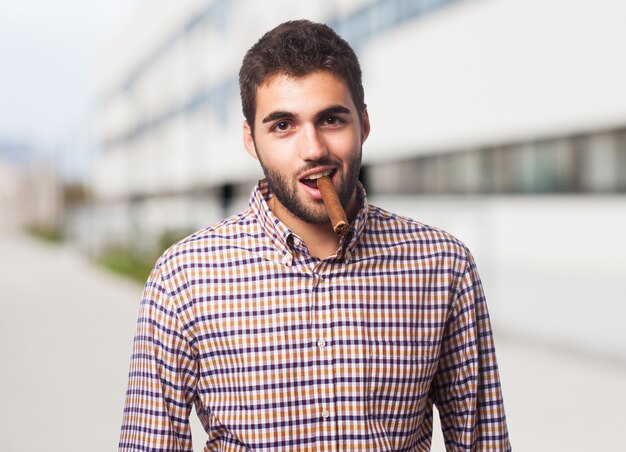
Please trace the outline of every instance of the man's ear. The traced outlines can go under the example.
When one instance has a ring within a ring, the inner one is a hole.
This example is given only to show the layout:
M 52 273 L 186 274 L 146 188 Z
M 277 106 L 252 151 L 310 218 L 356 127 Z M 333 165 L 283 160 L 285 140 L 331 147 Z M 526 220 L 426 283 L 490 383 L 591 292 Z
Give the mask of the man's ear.
M 362 122 L 361 120 L 362 128 L 362 142 L 365 142 L 370 132 L 370 123 L 369 116 L 367 108 L 367 106 L 365 106 L 365 107 L 362 114 Z
M 256 151 L 256 148 L 254 140 L 252 131 L 249 124 L 248 124 L 247 120 L 243 120 L 243 140 L 244 146 L 249 155 L 256 159 L 258 159 Z

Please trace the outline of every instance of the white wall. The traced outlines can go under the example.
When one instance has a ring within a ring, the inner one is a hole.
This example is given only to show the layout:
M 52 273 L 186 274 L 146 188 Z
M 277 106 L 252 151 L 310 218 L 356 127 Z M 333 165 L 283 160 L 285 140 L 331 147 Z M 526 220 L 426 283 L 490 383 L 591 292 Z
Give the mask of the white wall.
M 375 160 L 529 140 L 537 137 L 562 135 L 623 125 L 626 120 L 626 91 L 623 87 L 626 76 L 626 60 L 623 56 L 626 39 L 626 2 L 617 0 L 466 0 L 444 8 L 419 20 L 415 25 L 408 23 L 370 42 L 362 51 L 366 100 L 370 107 L 372 127 L 366 159 Z

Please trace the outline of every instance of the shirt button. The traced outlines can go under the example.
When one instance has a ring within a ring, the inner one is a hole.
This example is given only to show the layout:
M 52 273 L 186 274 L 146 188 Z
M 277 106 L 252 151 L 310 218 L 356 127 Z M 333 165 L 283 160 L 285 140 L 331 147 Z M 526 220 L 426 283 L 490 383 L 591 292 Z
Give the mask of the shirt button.
M 319 339 L 317 342 L 318 347 L 321 349 L 325 348 L 326 344 L 326 343 L 325 339 Z
M 331 413 L 327 410 L 325 408 L 322 412 L 322 416 L 325 420 L 329 418 L 330 414 Z

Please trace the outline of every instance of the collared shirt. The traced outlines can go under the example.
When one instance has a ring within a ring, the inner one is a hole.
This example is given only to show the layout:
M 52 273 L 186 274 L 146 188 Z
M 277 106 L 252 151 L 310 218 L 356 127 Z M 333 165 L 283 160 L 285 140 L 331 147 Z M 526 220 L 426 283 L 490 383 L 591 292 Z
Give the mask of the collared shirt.
M 275 217 L 266 204 L 270 194 L 264 180 L 253 191 L 248 210 L 191 236 L 168 249 L 158 261 L 144 289 L 133 350 L 119 450 L 192 451 L 191 435 L 188 420 L 193 405 L 207 433 L 206 451 L 284 450 L 289 451 L 429 451 L 431 442 L 433 403 L 438 407 L 447 450 L 510 450 L 492 335 L 485 300 L 474 261 L 464 245 L 445 232 L 369 205 L 360 186 L 362 205 L 335 255 L 323 260 L 311 256 L 304 242 Z

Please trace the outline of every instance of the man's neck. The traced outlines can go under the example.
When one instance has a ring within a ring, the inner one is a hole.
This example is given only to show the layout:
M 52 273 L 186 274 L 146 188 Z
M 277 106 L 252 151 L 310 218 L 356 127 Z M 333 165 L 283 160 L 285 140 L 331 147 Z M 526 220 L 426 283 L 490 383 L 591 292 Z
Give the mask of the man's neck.
M 311 256 L 321 259 L 324 259 L 333 255 L 338 251 L 340 244 L 340 238 L 335 232 L 330 223 L 316 224 L 306 222 L 294 215 L 278 202 L 274 195 L 268 201 L 268 206 L 275 216 L 285 224 L 291 231 L 297 235 L 304 241 Z M 350 223 L 354 218 L 358 210 L 358 200 L 355 192 L 346 213 Z

